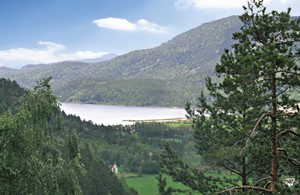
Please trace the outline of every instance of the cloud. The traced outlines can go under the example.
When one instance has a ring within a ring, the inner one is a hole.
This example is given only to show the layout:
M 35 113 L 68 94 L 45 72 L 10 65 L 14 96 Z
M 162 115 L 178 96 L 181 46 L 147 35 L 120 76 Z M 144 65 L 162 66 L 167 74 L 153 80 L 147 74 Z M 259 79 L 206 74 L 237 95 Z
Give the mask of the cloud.
M 16 48 L 5 50 L 0 50 L 0 65 L 14 68 L 18 68 L 22 66 L 27 64 L 50 63 L 61 61 L 70 60 L 77 60 L 84 59 L 97 58 L 109 53 L 105 52 L 97 51 L 98 52 L 90 51 L 82 51 L 68 52 L 65 46 L 60 44 L 51 42 L 39 41 L 37 44 L 41 46 L 37 48 Z
M 243 5 L 247 5 L 248 0 L 176 0 L 175 5 L 178 8 L 186 9 L 191 7 L 199 9 L 206 9 L 210 8 L 221 9 L 235 9 L 242 8 Z M 265 0 L 265 2 L 266 4 L 270 2 L 272 0 Z M 281 0 L 284 1 L 288 1 L 286 0 Z
M 132 23 L 131 24 L 128 20 L 120 18 L 116 18 L 108 17 L 110 18 L 105 18 L 92 21 L 99 27 L 112 29 L 115 30 L 131 31 L 135 31 L 136 29 L 136 25 Z
M 129 22 L 128 20 L 121 18 L 117 18 L 109 17 L 107 18 L 93 20 L 93 24 L 94 22 L 98 27 L 111 29 L 115 30 L 126 31 L 141 31 L 153 33 L 165 33 L 167 32 L 166 28 L 155 23 L 152 23 L 144 19 L 141 19 L 139 20 L 135 23 Z

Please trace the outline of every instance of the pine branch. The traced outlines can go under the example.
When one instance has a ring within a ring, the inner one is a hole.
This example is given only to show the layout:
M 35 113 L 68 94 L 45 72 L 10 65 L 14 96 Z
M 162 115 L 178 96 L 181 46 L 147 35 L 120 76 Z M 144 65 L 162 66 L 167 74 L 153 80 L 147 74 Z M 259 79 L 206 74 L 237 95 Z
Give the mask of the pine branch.
M 246 141 L 248 139 L 246 138 L 239 140 L 236 142 L 235 142 L 233 146 L 236 146 L 240 143 L 242 143 Z
M 261 116 L 256 123 L 250 134 L 251 139 L 252 138 L 256 135 L 256 131 L 261 122 L 266 116 L 270 116 L 270 113 L 268 112 L 261 115 Z
M 231 191 L 246 189 L 259 191 L 264 192 L 271 194 L 273 193 L 269 190 L 268 189 L 254 186 L 234 186 L 236 187 L 232 187 L 216 193 L 218 194 L 222 194 L 228 192 L 233 192 Z
M 252 9 L 250 3 L 248 3 L 248 8 L 250 9 L 251 13 L 250 22 L 252 23 L 249 25 L 248 23 L 248 27 L 249 26 L 252 25 L 253 32 L 253 36 L 255 36 L 255 40 L 259 43 L 263 45 L 267 44 L 266 43 L 266 41 L 261 38 L 261 32 L 257 27 L 255 18 L 255 14 L 252 6 Z M 253 3 L 255 3 L 254 1 Z
M 270 112 L 268 112 L 261 115 L 261 116 L 257 121 L 253 129 L 252 129 L 250 134 L 246 141 L 246 145 L 242 148 L 245 149 L 248 147 L 248 146 L 250 139 L 254 138 L 256 134 L 256 131 L 261 122 L 265 117 L 270 116 Z
M 203 175 L 202 174 L 201 178 L 205 179 L 205 180 L 217 183 L 221 183 L 222 184 L 227 183 L 232 185 L 236 185 L 237 184 L 226 179 L 223 179 L 215 177 L 207 177 Z
M 290 45 L 300 41 L 299 39 L 294 39 L 292 40 L 288 40 L 280 42 L 274 43 L 278 46 L 279 45 Z
M 299 72 L 295 72 L 287 71 L 279 70 L 275 72 L 278 73 L 282 73 L 291 74 L 296 76 L 300 76 L 300 72 L 298 73 Z
M 235 164 L 229 160 L 226 160 L 226 162 L 227 162 L 233 167 L 235 167 L 233 168 L 237 170 L 239 168 L 236 168 Z
M 283 94 L 289 89 L 291 88 L 287 87 L 285 89 L 278 91 L 280 92 L 276 94 L 277 97 Z
M 291 134 L 300 138 L 300 134 L 299 134 L 292 130 L 286 130 L 281 132 L 278 134 L 278 138 L 280 136 L 284 136 L 288 134 Z
M 222 166 L 223 168 L 228 170 L 240 176 L 241 176 L 241 175 L 240 171 L 236 170 L 235 168 L 231 168 L 222 163 L 218 162 L 219 166 Z
M 270 176 L 260 179 L 257 181 L 255 181 L 257 182 L 253 185 L 256 186 L 260 183 L 266 180 L 270 179 Z
M 247 172 L 246 171 L 246 176 L 248 176 L 256 169 L 253 169 L 251 170 Z
M 280 81 L 284 83 L 284 85 L 288 85 L 293 87 L 297 87 L 299 86 L 295 85 L 296 84 L 292 82 L 295 80 L 288 80 L 281 78 L 277 77 L 276 79 L 278 80 L 276 81 Z
M 282 157 L 286 158 L 290 163 L 300 168 L 300 161 L 297 160 L 297 159 L 289 157 L 288 153 L 287 153 L 286 149 L 282 148 L 278 148 L 278 151 L 282 151 L 284 154 Z
M 300 162 L 298 160 L 285 155 L 281 157 L 283 157 L 286 158 L 289 162 L 296 166 L 300 168 Z

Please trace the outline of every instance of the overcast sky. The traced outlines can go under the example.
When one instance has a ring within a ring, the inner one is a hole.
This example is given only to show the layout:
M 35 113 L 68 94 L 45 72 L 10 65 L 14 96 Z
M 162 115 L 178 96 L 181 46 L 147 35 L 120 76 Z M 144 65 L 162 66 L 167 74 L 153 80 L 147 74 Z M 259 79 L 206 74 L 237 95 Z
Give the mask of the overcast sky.
M 17 68 L 27 64 L 40 63 L 47 63 L 66 60 L 74 60 L 92 58 L 96 58 L 108 53 L 121 54 L 134 50 L 155 47 L 181 33 L 196 27 L 203 23 L 226 17 L 232 15 L 238 15 L 242 13 L 242 5 L 246 4 L 247 0 L 105 0 L 0 0 L 0 66 L 5 66 Z M 292 7 L 292 15 L 296 16 L 300 16 L 300 0 L 264 0 L 269 9 L 284 10 L 288 7 Z

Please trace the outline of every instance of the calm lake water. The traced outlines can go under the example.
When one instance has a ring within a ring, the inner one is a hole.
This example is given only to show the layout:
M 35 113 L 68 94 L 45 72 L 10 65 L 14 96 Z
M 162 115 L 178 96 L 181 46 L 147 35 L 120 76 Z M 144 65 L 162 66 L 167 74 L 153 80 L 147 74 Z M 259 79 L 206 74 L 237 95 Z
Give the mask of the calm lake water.
M 61 109 L 65 111 L 67 114 L 71 114 L 76 115 L 85 120 L 90 120 L 97 124 L 109 125 L 113 125 L 122 124 L 124 125 L 129 124 L 133 124 L 128 120 L 140 120 L 163 119 L 168 119 L 185 118 L 186 113 L 184 109 L 173 108 L 151 107 L 142 107 L 120 106 L 114 106 L 100 105 L 88 104 L 66 103 L 62 103 Z

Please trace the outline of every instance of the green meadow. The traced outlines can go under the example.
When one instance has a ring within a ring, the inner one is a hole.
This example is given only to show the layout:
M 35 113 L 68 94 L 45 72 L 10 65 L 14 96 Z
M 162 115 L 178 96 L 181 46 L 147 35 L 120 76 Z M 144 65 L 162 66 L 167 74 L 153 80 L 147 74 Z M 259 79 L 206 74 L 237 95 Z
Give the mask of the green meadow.
M 140 195 L 158 195 L 158 183 L 157 178 L 156 180 L 157 175 L 145 175 L 143 176 L 135 176 L 131 177 L 127 176 L 124 177 L 129 187 L 131 187 L 135 189 L 139 194 Z M 189 190 L 191 190 L 189 188 L 180 183 L 175 183 L 170 176 L 164 175 L 162 176 L 167 179 L 167 185 L 168 187 L 172 187 L 173 189 L 177 189 L 185 191 L 181 193 L 177 192 L 175 193 L 179 195 L 187 194 L 190 192 L 194 195 L 200 194 L 196 192 L 188 191 Z M 238 179 L 238 177 L 234 175 L 227 174 L 221 173 L 209 173 L 208 176 L 230 179 Z
M 137 192 L 138 190 L 139 195 L 158 195 L 158 182 L 156 178 L 156 175 L 144 175 L 146 176 L 134 177 L 130 177 L 126 178 L 126 183 L 127 181 L 128 186 L 134 188 Z M 165 175 L 162 177 L 166 177 L 168 186 L 169 186 L 176 189 L 184 190 L 188 190 L 189 188 L 180 183 L 175 183 L 170 176 L 165 176 Z M 176 193 L 179 194 L 187 194 L 185 193 Z

